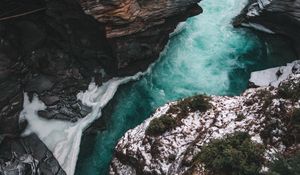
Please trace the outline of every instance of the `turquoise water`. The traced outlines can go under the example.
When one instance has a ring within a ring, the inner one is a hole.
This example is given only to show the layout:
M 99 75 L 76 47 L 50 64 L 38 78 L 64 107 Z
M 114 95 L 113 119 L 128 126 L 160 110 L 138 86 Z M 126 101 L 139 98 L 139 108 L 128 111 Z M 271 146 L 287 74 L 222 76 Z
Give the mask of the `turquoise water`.
M 252 71 L 259 70 L 284 64 L 291 61 L 294 56 L 293 52 L 289 48 L 289 44 L 285 42 L 280 38 L 259 33 L 254 33 L 246 29 L 234 29 L 230 23 L 232 18 L 237 15 L 247 0 L 205 0 L 200 3 L 204 10 L 204 13 L 190 19 L 185 23 L 183 31 L 172 37 L 169 44 L 164 53 L 156 64 L 151 72 L 139 81 L 130 83 L 121 87 L 110 104 L 110 109 L 103 117 L 102 123 L 106 129 L 94 135 L 85 136 L 82 141 L 80 153 L 76 171 L 76 175 L 92 175 L 107 174 L 114 147 L 120 137 L 129 129 L 134 127 L 150 116 L 153 111 L 158 107 L 170 101 L 201 93 L 217 95 L 237 95 L 244 91 L 247 86 L 249 77 Z

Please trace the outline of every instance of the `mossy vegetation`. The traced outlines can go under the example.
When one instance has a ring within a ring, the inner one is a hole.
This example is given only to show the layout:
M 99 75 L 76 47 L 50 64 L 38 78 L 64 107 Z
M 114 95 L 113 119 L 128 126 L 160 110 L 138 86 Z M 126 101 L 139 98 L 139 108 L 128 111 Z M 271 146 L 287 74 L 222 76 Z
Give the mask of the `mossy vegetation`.
M 245 119 L 246 118 L 244 114 L 240 113 L 238 114 L 237 115 L 236 121 L 241 121 Z
M 290 139 L 291 137 L 291 143 L 289 144 L 299 144 L 300 142 L 300 109 L 294 109 L 294 111 L 293 111 L 289 120 L 289 122 L 287 126 L 287 134 L 288 132 Z
M 181 125 L 181 120 L 185 117 L 187 117 L 189 112 L 193 112 L 197 111 L 204 112 L 211 108 L 211 104 L 209 103 L 210 97 L 205 95 L 198 95 L 196 96 L 191 97 L 178 101 L 176 105 L 171 105 L 169 109 L 166 113 L 166 114 L 152 120 L 146 130 L 146 134 L 154 136 L 162 134 L 165 132 L 175 128 L 180 125 Z M 173 113 L 174 117 L 171 117 Z
M 277 156 L 275 161 L 273 161 L 269 167 L 270 167 L 270 171 L 269 171 L 268 175 L 299 175 L 300 173 L 300 151 L 297 152 L 290 155 L 292 156 L 283 157 L 285 156 L 279 155 Z
M 290 100 L 296 101 L 300 100 L 300 81 L 296 82 L 292 81 L 287 81 L 289 82 L 282 83 L 278 88 L 278 96 L 281 98 L 288 99 L 292 99 Z
M 251 137 L 246 133 L 241 132 L 237 132 L 232 135 L 228 135 L 225 139 L 217 139 L 212 141 L 208 144 L 203 147 L 200 153 L 195 156 L 193 161 L 194 167 L 198 164 L 203 164 L 208 174 L 229 175 L 254 175 L 258 174 L 261 169 L 262 165 L 264 149 L 262 145 L 257 144 L 251 141 Z
M 177 104 L 170 106 L 169 111 L 168 109 L 167 113 L 172 114 L 176 114 L 178 119 L 180 120 L 188 115 L 189 112 L 193 112 L 197 111 L 201 112 L 205 112 L 212 107 L 212 106 L 209 101 L 212 99 L 208 96 L 201 94 L 202 95 L 198 95 L 181 100 L 177 102 Z
M 177 125 L 177 121 L 170 115 L 164 115 L 158 118 L 153 119 L 150 123 L 146 130 L 146 134 L 149 135 L 159 135 L 163 133 L 176 127 Z
M 267 111 L 265 114 L 264 128 L 261 130 L 260 135 L 265 144 L 273 144 L 273 138 L 280 138 L 283 144 L 288 147 L 292 146 L 292 145 L 300 143 L 300 109 L 296 108 L 291 111 L 287 113 L 287 112 L 283 110 L 280 111 L 282 112 Z
M 270 91 L 265 89 L 266 90 L 261 90 L 257 91 L 257 96 L 258 96 L 261 101 L 262 99 L 263 104 L 262 105 L 262 110 L 263 112 L 267 110 L 267 108 L 271 105 L 273 100 L 276 96 L 271 93 Z
M 195 112 L 196 111 L 204 112 L 211 108 L 211 104 L 209 103 L 210 97 L 209 97 L 205 95 L 198 95 L 196 96 L 190 97 L 182 100 L 180 101 L 179 102 L 177 105 L 179 108 L 185 111 Z

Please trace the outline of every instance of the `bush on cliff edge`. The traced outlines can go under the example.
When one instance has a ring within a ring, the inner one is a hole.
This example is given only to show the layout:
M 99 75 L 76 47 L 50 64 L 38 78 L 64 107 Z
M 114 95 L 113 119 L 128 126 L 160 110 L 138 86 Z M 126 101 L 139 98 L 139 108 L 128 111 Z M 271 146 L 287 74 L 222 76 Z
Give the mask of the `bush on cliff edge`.
M 257 144 L 252 142 L 250 136 L 246 133 L 239 132 L 228 136 L 224 139 L 217 139 L 212 141 L 208 144 L 204 146 L 199 154 L 194 157 L 193 165 L 200 164 L 204 165 L 205 169 L 209 174 L 230 175 L 258 175 L 262 167 L 263 155 L 264 150 L 262 145 Z
M 161 117 L 157 118 L 155 118 L 151 121 L 146 130 L 146 134 L 149 135 L 156 136 L 154 135 L 159 135 L 163 133 L 176 127 L 177 125 L 177 121 L 170 115 L 162 115 Z

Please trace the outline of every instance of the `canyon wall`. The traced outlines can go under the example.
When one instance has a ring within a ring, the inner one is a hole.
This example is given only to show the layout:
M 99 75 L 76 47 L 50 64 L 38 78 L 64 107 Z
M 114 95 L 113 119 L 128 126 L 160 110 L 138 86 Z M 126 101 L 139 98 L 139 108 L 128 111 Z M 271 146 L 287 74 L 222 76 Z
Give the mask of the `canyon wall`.
M 86 13 L 92 16 L 101 23 L 105 24 L 106 37 L 112 48 L 114 56 L 117 60 L 118 75 L 131 74 L 137 71 L 142 71 L 146 69 L 150 63 L 157 59 L 160 53 L 168 41 L 170 33 L 174 30 L 178 23 L 187 19 L 188 17 L 196 15 L 202 12 L 202 10 L 197 4 L 199 0 L 176 1 L 172 0 L 153 1 L 133 0 L 107 1 L 85 0 L 81 0 L 81 5 Z
M 127 1 L 120 0 L 98 1 L 88 0 L 84 1 L 68 0 L 53 0 L 49 1 L 39 0 L 2 0 L 0 4 L 0 117 L 0 140 L 2 145 L 0 149 L 23 142 L 20 136 L 27 124 L 26 120 L 20 120 L 19 116 L 23 106 L 24 92 L 27 92 L 31 99 L 35 93 L 48 108 L 38 112 L 39 116 L 48 119 L 64 120 L 68 122 L 75 122 L 87 115 L 92 110 L 80 102 L 76 96 L 79 91 L 86 90 L 92 78 L 99 85 L 115 76 L 127 76 L 146 69 L 150 63 L 157 59 L 160 53 L 169 39 L 169 35 L 180 21 L 186 20 L 186 18 L 200 13 L 201 9 L 197 4 L 198 0 L 176 1 L 167 0 L 163 1 Z M 0 156 L 0 163 L 3 167 L 7 164 L 13 166 L 16 159 L 24 154 L 31 154 L 34 160 L 40 160 L 44 155 L 34 152 L 24 152 L 15 156 L 2 156 L 3 150 Z M 38 145 L 43 145 L 36 136 L 28 142 L 34 142 Z M 11 155 L 18 150 L 13 147 L 10 151 Z

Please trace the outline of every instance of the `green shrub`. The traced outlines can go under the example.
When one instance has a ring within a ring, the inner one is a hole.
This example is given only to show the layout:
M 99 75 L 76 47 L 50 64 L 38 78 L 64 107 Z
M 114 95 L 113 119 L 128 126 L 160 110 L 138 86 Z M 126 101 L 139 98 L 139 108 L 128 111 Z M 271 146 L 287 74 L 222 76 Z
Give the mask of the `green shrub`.
M 146 134 L 149 135 L 159 135 L 163 133 L 176 127 L 177 125 L 177 121 L 172 116 L 168 115 L 164 115 L 158 118 L 153 119 L 150 123 L 146 130 Z
M 300 143 L 300 109 L 294 109 L 287 121 L 284 121 L 287 123 L 285 124 L 286 130 L 283 131 L 282 141 L 285 146 L 289 147 L 293 145 L 298 144 Z
M 286 99 L 290 99 L 296 101 L 300 99 L 300 81 L 296 83 L 294 82 L 286 82 L 281 84 L 278 89 L 278 93 L 279 97 Z
M 186 110 L 190 109 L 191 112 L 194 112 L 198 110 L 201 112 L 204 112 L 211 108 L 211 104 L 209 102 L 210 98 L 208 96 L 204 95 L 199 95 L 191 97 L 190 97 L 183 100 L 178 104 L 182 109 Z
M 241 121 L 245 119 L 246 118 L 244 114 L 240 113 L 238 114 L 237 115 L 236 121 Z
M 262 107 L 262 111 L 265 112 L 270 105 L 271 105 L 273 100 L 276 97 L 268 90 L 259 90 L 257 93 L 257 97 L 258 95 L 259 99 L 261 99 L 263 103 Z
M 271 164 L 269 167 L 270 169 L 268 174 L 271 175 L 299 175 L 300 173 L 300 151 L 297 152 L 297 153 L 287 158 L 286 158 L 280 155 L 276 157 L 278 158 L 273 162 Z
M 276 113 L 266 112 L 265 116 L 264 125 L 263 129 L 261 130 L 260 135 L 265 144 L 274 144 L 274 140 L 276 143 L 277 141 L 275 140 L 277 139 L 273 140 L 273 138 L 280 138 L 283 144 L 288 147 L 292 146 L 292 145 L 300 143 L 300 109 L 294 109 L 293 112 L 289 113 L 283 112 L 285 113 Z M 279 129 L 283 131 L 281 132 L 273 132 Z M 287 129 L 282 129 L 285 128 Z
M 296 144 L 300 143 L 300 109 L 294 109 L 293 113 L 292 113 L 290 121 L 288 127 L 288 132 L 292 135 L 294 139 L 294 143 Z
M 193 163 L 194 165 L 199 164 L 203 164 L 208 172 L 209 174 L 232 175 L 254 175 L 258 174 L 262 166 L 264 148 L 261 145 L 253 143 L 250 136 L 247 133 L 237 132 L 234 135 L 230 135 L 223 139 L 217 139 L 212 141 L 208 144 L 203 147 L 201 152 L 194 158 Z

